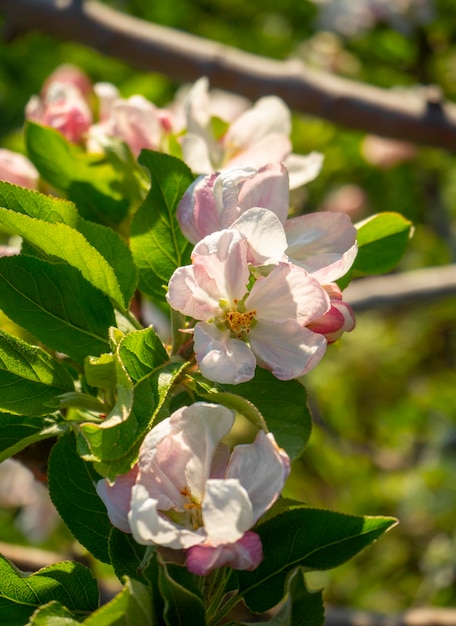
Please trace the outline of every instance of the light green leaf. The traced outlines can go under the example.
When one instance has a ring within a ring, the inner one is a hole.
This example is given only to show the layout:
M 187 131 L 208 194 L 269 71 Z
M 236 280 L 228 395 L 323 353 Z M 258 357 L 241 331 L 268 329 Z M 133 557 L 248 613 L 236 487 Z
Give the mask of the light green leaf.
M 372 216 L 360 223 L 356 224 L 357 230 L 358 253 L 353 265 L 349 272 L 337 282 L 343 290 L 354 277 L 387 273 L 394 269 L 402 258 L 407 248 L 413 229 L 412 223 L 399 213 L 389 212 L 383 212 Z
M 127 579 L 122 591 L 117 594 L 114 599 L 100 608 L 82 623 L 86 626 L 158 626 L 156 621 L 153 618 L 153 613 L 150 589 L 136 580 Z
M 109 349 L 108 334 L 109 327 L 115 325 L 115 314 L 109 299 L 100 291 L 91 285 L 78 270 L 64 263 L 52 263 L 42 259 L 20 255 L 0 258 L 0 307 L 11 319 L 30 332 L 44 344 L 53 349 L 66 354 L 78 361 L 82 361 L 88 354 L 97 355 Z
M 45 351 L 38 347 L 32 346 L 21 340 L 0 330 L 0 410 L 20 415 L 44 415 L 50 412 L 47 403 L 57 396 L 74 388 L 73 382 L 67 371 Z
M 94 459 L 98 459 L 96 466 L 97 472 L 113 480 L 117 474 L 128 471 L 136 459 L 139 447 L 146 432 L 150 428 L 186 362 L 170 360 L 160 340 L 151 328 L 126 334 L 117 347 L 118 367 L 124 370 L 133 387 L 129 389 L 126 384 L 117 387 L 117 412 L 123 407 L 124 413 L 121 419 L 109 415 L 102 424 L 87 423 L 81 424 L 81 431 L 86 439 Z M 125 389 L 125 398 L 119 396 L 119 392 Z
M 142 205 L 135 214 L 131 226 L 131 249 L 140 274 L 140 289 L 149 296 L 163 301 L 165 292 L 164 288 L 177 267 L 188 264 L 190 260 L 191 245 L 183 236 L 176 218 L 177 207 L 184 193 L 194 178 L 188 167 L 181 161 L 171 156 L 147 150 L 143 150 L 138 161 L 150 171 L 152 183 L 150 191 Z
M 121 289 L 113 268 L 106 260 L 87 240 L 79 231 L 62 223 L 51 223 L 0 207 L 0 223 L 22 237 L 32 246 L 42 253 L 54 258 L 62 260 L 80 271 L 86 280 L 110 298 L 122 311 L 126 310 L 128 303 Z
M 91 220 L 114 226 L 124 219 L 129 209 L 129 202 L 123 185 L 124 174 L 115 168 L 104 155 L 88 153 L 80 147 L 66 140 L 61 133 L 51 128 L 42 126 L 32 122 L 27 122 L 25 128 L 25 138 L 28 155 L 44 179 L 58 189 L 66 191 L 68 198 L 75 202 L 84 216 Z
M 285 580 L 290 571 L 297 567 L 302 567 L 306 570 L 326 570 L 337 566 L 347 561 L 397 523 L 396 519 L 383 517 L 358 517 L 322 510 L 302 508 L 296 508 L 268 520 L 254 529 L 261 537 L 265 558 L 254 572 L 243 571 L 238 573 L 238 578 L 240 593 L 252 611 L 260 613 L 266 611 L 280 602 L 284 594 Z
M 74 204 L 68 201 L 19 187 L 0 181 L 0 206 L 18 213 L 50 223 L 62 223 L 80 232 L 92 247 L 96 249 L 113 269 L 126 302 L 131 299 L 137 284 L 137 270 L 133 262 L 132 256 L 128 247 L 118 234 L 110 228 L 83 219 L 78 212 Z
M 49 460 L 48 476 L 50 496 L 60 515 L 76 539 L 98 559 L 104 562 L 110 563 L 108 543 L 112 527 L 107 514 L 106 508 L 96 492 L 95 485 L 100 478 L 93 469 L 91 464 L 82 460 L 76 450 L 76 442 L 73 434 L 69 434 L 60 438 L 53 448 Z
M 18 626 L 25 624 L 36 609 L 52 601 L 56 601 L 73 613 L 82 616 L 90 613 L 97 608 L 99 601 L 98 585 L 90 570 L 80 563 L 67 561 L 56 563 L 31 574 L 21 572 L 0 554 L 0 613 L 3 624 L 9 622 Z
M 56 601 L 51 601 L 36 610 L 31 617 L 27 625 L 28 626 L 80 626 L 80 621 L 76 619 L 74 615 L 60 603 Z

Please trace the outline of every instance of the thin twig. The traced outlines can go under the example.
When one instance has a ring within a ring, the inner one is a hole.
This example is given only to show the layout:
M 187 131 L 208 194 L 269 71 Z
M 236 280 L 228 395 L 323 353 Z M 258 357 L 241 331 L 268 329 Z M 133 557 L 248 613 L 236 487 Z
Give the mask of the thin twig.
M 382 89 L 339 77 L 310 68 L 298 60 L 278 61 L 247 53 L 240 50 L 179 31 L 150 23 L 118 12 L 93 0 L 68 2 L 57 0 L 0 0 L 0 9 L 5 15 L 5 35 L 11 38 L 32 30 L 38 30 L 58 38 L 75 41 L 96 49 L 105 54 L 122 59 L 137 69 L 159 72 L 178 82 L 191 82 L 204 75 L 209 77 L 212 86 L 226 89 L 255 99 L 268 94 L 277 94 L 294 110 L 324 118 L 336 124 L 393 138 L 452 150 L 456 150 L 456 105 L 443 101 L 437 89 L 432 87 L 402 90 Z

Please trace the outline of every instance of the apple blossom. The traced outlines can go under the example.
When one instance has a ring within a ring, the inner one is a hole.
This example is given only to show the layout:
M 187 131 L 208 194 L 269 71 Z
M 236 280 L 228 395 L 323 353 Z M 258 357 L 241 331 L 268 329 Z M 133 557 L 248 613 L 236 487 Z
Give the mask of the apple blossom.
M 183 233 L 193 244 L 208 234 L 235 225 L 240 230 L 242 221 L 241 216 L 252 208 L 259 207 L 271 210 L 284 226 L 287 242 L 286 250 L 280 248 L 277 260 L 282 260 L 285 251 L 289 261 L 304 268 L 323 284 L 330 283 L 343 276 L 352 265 L 357 253 L 356 230 L 349 217 L 341 213 L 319 212 L 302 215 L 287 221 L 289 203 L 288 180 L 287 170 L 282 163 L 270 163 L 258 169 L 250 167 L 239 167 L 231 168 L 221 173 L 198 178 L 185 193 L 178 207 L 177 217 Z
M 206 174 L 233 166 L 244 165 L 260 167 L 267 162 L 282 161 L 289 167 L 290 177 L 290 187 L 294 189 L 314 179 L 320 171 L 323 159 L 321 154 L 313 152 L 306 156 L 291 153 L 292 149 L 290 138 L 291 128 L 291 117 L 289 109 L 281 99 L 275 96 L 267 96 L 260 99 L 249 109 L 243 112 L 231 122 L 221 138 L 215 137 L 211 127 L 211 113 L 209 109 L 208 80 L 204 77 L 197 81 L 187 96 L 186 109 L 186 133 L 182 139 L 183 159 L 196 174 Z
M 323 334 L 329 344 L 334 342 L 341 337 L 343 333 L 352 331 L 355 327 L 356 323 L 354 313 L 350 305 L 343 301 L 342 292 L 334 282 L 328 285 L 324 285 L 324 289 L 328 294 L 330 298 L 330 309 L 320 318 L 308 324 L 308 328 L 314 332 Z
M 227 565 L 235 569 L 254 569 L 262 561 L 262 548 L 259 536 L 250 529 L 278 498 L 289 472 L 290 464 L 288 455 L 278 447 L 272 434 L 260 431 L 253 443 L 235 446 L 231 453 L 226 445 L 221 442 L 234 425 L 233 411 L 218 405 L 198 401 L 190 406 L 179 409 L 152 429 L 142 443 L 137 464 L 128 474 L 117 478 L 111 485 L 105 478 L 97 483 L 97 491 L 106 506 L 112 523 L 126 532 L 131 531 L 135 540 L 141 544 L 162 546 L 186 552 L 188 570 L 199 575 L 206 575 L 213 569 Z
M 85 95 L 79 88 L 78 84 L 67 80 L 61 81 L 57 80 L 46 82 L 46 88 L 40 96 L 33 96 L 27 104 L 25 114 L 28 119 L 53 128 L 60 132 L 71 142 L 78 143 L 82 142 L 92 122 L 92 113 Z
M 133 154 L 137 157 L 142 149 L 159 150 L 164 136 L 171 131 L 172 125 L 171 114 L 164 110 L 159 109 L 153 104 L 141 95 L 134 95 L 127 99 L 120 98 L 106 83 L 96 86 L 96 92 L 100 99 L 100 123 L 94 125 L 90 128 L 88 140 L 88 151 L 95 151 L 102 150 L 114 137 L 123 141 L 130 147 Z
M 192 265 L 178 268 L 170 278 L 167 299 L 172 308 L 198 321 L 193 330 L 195 355 L 202 374 L 210 380 L 222 383 L 237 384 L 253 378 L 257 363 L 272 372 L 278 379 L 287 380 L 299 377 L 314 367 L 322 357 L 327 346 L 324 337 L 307 329 L 306 325 L 319 318 L 329 310 L 329 298 L 324 289 L 307 271 L 293 264 L 282 261 L 273 264 L 264 275 L 249 264 L 253 261 L 257 266 L 269 260 L 261 251 L 263 244 L 261 235 L 267 230 L 266 240 L 271 248 L 278 242 L 276 249 L 271 250 L 273 260 L 286 245 L 281 224 L 271 212 L 265 209 L 250 209 L 237 222 L 245 233 L 235 227 L 216 232 L 200 241 L 194 249 L 192 256 Z
M 0 180 L 4 181 L 34 190 L 38 188 L 39 173 L 29 159 L 23 155 L 1 147 L 0 152 Z

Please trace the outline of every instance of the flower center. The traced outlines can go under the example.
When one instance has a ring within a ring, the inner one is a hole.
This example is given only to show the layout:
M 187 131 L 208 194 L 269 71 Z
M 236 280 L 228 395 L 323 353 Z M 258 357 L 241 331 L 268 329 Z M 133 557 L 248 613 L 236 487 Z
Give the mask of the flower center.
M 188 487 L 184 487 L 180 492 L 184 497 L 187 501 L 183 505 L 188 514 L 189 514 L 190 520 L 189 520 L 194 530 L 196 530 L 202 526 L 203 526 L 203 521 L 202 517 L 201 504 L 196 499 L 192 497 L 191 493 Z
M 239 338 L 244 332 L 249 333 L 250 328 L 252 324 L 255 320 L 256 310 L 252 310 L 246 312 L 230 311 L 226 314 L 225 318 L 225 322 L 230 330 Z

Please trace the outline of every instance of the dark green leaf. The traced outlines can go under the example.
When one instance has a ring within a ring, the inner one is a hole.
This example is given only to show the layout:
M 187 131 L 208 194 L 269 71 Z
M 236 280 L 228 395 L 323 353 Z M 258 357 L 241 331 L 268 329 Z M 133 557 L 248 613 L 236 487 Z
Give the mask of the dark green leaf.
M 114 597 L 110 602 L 100 608 L 82 623 L 86 626 L 161 626 L 153 618 L 153 613 L 150 589 L 138 581 L 127 579 L 126 583 L 121 592 Z
M 165 154 L 144 150 L 141 154 L 139 161 L 150 171 L 152 183 L 150 191 L 144 202 L 135 214 L 131 226 L 131 249 L 140 274 L 140 288 L 148 295 L 163 300 L 165 292 L 164 288 L 177 267 L 188 264 L 190 260 L 190 252 L 192 247 L 182 234 L 176 218 L 177 206 L 188 186 L 193 182 L 194 178 L 188 167 L 180 160 Z
M 64 263 L 52 263 L 42 259 L 20 255 L 0 258 L 0 307 L 11 319 L 30 332 L 48 347 L 68 355 L 78 361 L 82 361 L 87 355 L 98 355 L 109 349 L 108 333 L 109 327 L 115 325 L 115 317 L 113 308 L 108 298 L 86 280 L 78 270 Z
M 143 577 L 139 569 L 144 557 L 146 546 L 141 545 L 136 542 L 131 534 L 127 534 L 114 527 L 113 528 L 109 540 L 109 551 L 111 563 L 118 578 L 122 580 L 124 576 L 128 576 L 132 578 L 142 579 Z
M 90 570 L 80 563 L 67 561 L 56 563 L 31 574 L 22 572 L 0 555 L 0 605 L 2 624 L 9 620 L 17 626 L 25 624 L 24 617 L 30 617 L 37 608 L 54 600 L 58 602 L 67 609 L 81 616 L 89 613 L 97 608 L 99 601 L 98 585 Z M 17 622 L 12 621 L 17 613 Z M 5 615 L 6 621 L 2 622 Z
M 258 409 L 265 421 L 268 428 L 274 435 L 279 446 L 283 447 L 292 459 L 301 454 L 310 436 L 312 425 L 311 417 L 307 405 L 307 396 L 305 388 L 297 380 L 287 381 L 280 381 L 269 372 L 257 366 L 254 379 L 238 385 L 223 385 L 224 389 L 249 401 Z M 211 397 L 210 393 L 207 398 Z
M 201 598 L 189 588 L 189 585 L 182 584 L 172 576 L 173 566 L 167 567 L 164 566 L 159 569 L 159 588 L 165 604 L 164 611 L 164 616 L 167 626 L 193 626 L 196 624 L 203 626 L 206 624 L 205 609 Z M 174 569 L 182 569 L 175 565 Z
M 0 413 L 0 462 L 10 457 L 33 443 L 61 434 L 67 428 L 66 424 L 59 423 L 58 418 L 51 416 L 41 417 L 37 416 L 31 417 L 18 415 L 7 413 Z
M 77 540 L 92 553 L 95 557 L 104 562 L 110 562 L 108 548 L 108 542 L 112 527 L 107 515 L 106 508 L 96 492 L 95 485 L 100 478 L 89 463 L 84 462 L 77 453 L 75 439 L 71 433 L 60 438 L 51 451 L 48 474 L 50 496 L 60 515 Z
M 297 566 L 303 567 L 307 570 L 326 570 L 337 566 L 347 561 L 397 523 L 394 518 L 370 517 L 356 517 L 323 510 L 298 508 L 274 517 L 259 525 L 256 529 L 261 538 L 265 557 L 257 569 L 252 572 L 243 571 L 238 573 L 240 592 L 251 610 L 261 613 L 278 604 L 283 597 L 285 580 L 289 572 Z
M 0 410 L 21 415 L 44 415 L 50 412 L 47 403 L 57 396 L 74 388 L 72 379 L 66 370 L 46 352 L 40 348 L 29 344 L 5 332 L 0 330 Z

